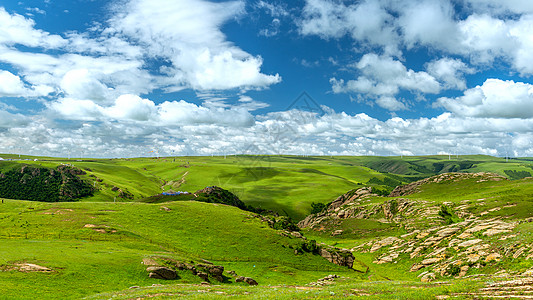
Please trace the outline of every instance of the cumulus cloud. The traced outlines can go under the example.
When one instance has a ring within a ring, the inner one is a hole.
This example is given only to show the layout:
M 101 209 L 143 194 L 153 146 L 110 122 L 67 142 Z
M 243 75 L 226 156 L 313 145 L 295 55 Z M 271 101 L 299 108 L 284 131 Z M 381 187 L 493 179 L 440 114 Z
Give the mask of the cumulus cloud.
M 397 22 L 399 28 L 403 34 L 402 36 L 407 47 L 412 47 L 417 44 L 436 46 L 440 48 L 455 44 L 459 41 L 459 37 L 455 35 L 456 31 L 456 25 L 454 21 L 454 10 L 452 4 L 448 1 L 432 0 L 430 1 L 411 1 L 406 5 L 402 2 L 399 7 L 394 7 L 399 10 L 400 15 Z
M 435 78 L 439 80 L 444 83 L 445 87 L 449 89 L 457 89 L 462 90 L 466 89 L 466 80 L 463 74 L 471 74 L 475 72 L 475 70 L 467 65 L 459 59 L 452 59 L 448 57 L 432 61 L 427 64 L 427 72 Z
M 512 64 L 515 69 L 525 75 L 533 74 L 533 66 L 529 63 L 533 57 L 533 18 L 531 4 L 520 1 L 491 1 L 465 0 L 473 9 L 464 16 L 456 11 L 451 0 L 440 0 L 436 1 L 422 0 L 407 2 L 382 0 L 359 2 L 351 5 L 327 0 L 307 0 L 302 14 L 302 18 L 298 23 L 301 35 L 317 35 L 323 38 L 338 38 L 348 35 L 358 42 L 357 48 L 380 47 L 387 54 L 401 57 L 403 50 L 418 46 L 423 46 L 450 54 L 460 55 L 474 63 L 489 65 L 496 59 L 501 59 Z
M 438 101 L 442 106 L 458 115 L 462 116 L 484 118 L 533 118 L 533 86 L 526 83 L 510 81 L 504 81 L 497 79 L 487 79 L 483 85 L 465 91 L 463 96 L 455 98 L 440 98 Z
M 275 112 L 252 117 L 243 112 L 229 109 L 213 109 L 181 101 L 168 102 L 164 105 L 153 107 L 146 101 L 137 98 L 137 105 L 147 104 L 149 112 L 155 112 L 148 121 L 115 122 L 104 119 L 95 122 L 87 119 L 76 121 L 79 125 L 74 127 L 48 126 L 40 122 L 23 122 L 16 126 L 3 124 L 5 130 L 0 130 L 0 152 L 9 152 L 14 145 L 26 145 L 26 153 L 45 155 L 58 155 L 75 152 L 94 157 L 123 156 L 144 156 L 154 149 L 158 150 L 159 155 L 214 154 L 297 154 L 332 155 L 416 155 L 444 153 L 502 155 L 507 151 L 516 155 L 533 155 L 530 142 L 533 129 L 533 118 L 521 119 L 510 119 L 491 117 L 469 117 L 447 112 L 433 118 L 406 119 L 397 117 L 382 121 L 364 114 L 337 113 L 330 109 L 321 115 L 296 110 Z M 240 122 L 232 122 L 232 126 L 225 125 L 226 120 L 240 118 Z M 153 122 L 156 118 L 164 118 L 169 123 Z M 90 112 L 95 110 L 93 105 L 86 105 L 85 110 Z M 104 109 L 95 114 L 103 114 L 112 111 Z M 133 122 L 143 122 L 143 126 L 135 126 Z
M 407 68 L 399 61 L 387 56 L 381 56 L 372 53 L 370 54 L 365 54 L 354 67 L 363 75 L 354 80 L 349 80 L 346 82 L 342 79 L 331 78 L 332 90 L 336 93 L 357 93 L 380 98 L 375 102 L 382 107 L 391 110 L 397 110 L 406 109 L 405 105 L 392 97 L 400 92 L 400 90 L 407 90 L 416 93 L 429 93 L 434 94 L 440 92 L 441 86 L 439 82 L 432 76 L 426 72 L 422 71 L 418 72 Z
M 23 126 L 28 124 L 30 120 L 29 118 L 20 114 L 13 114 L 3 110 L 0 110 L 0 128 L 10 128 Z
M 197 105 L 183 100 L 177 101 L 166 101 L 160 104 L 156 104 L 151 100 L 142 98 L 136 95 L 128 94 L 118 96 L 112 105 L 105 105 L 99 104 L 92 100 L 83 100 L 68 98 L 63 98 L 48 105 L 50 111 L 53 115 L 57 113 L 62 118 L 71 120 L 88 121 L 107 121 L 114 120 L 130 122 L 136 122 L 148 126 L 193 126 L 209 124 L 214 124 L 220 126 L 243 127 L 253 126 L 254 122 L 254 118 L 250 113 L 246 105 L 227 108 L 216 106 Z M 253 101 L 249 101 L 248 104 L 254 106 Z
M 25 18 L 26 17 L 16 14 L 9 14 L 4 7 L 0 7 L 0 24 L 3 24 L 0 28 L 0 44 L 10 45 L 19 44 L 32 47 L 57 48 L 66 44 L 66 40 L 57 35 L 52 35 L 44 31 L 34 28 L 35 24 L 33 20 Z
M 61 88 L 67 96 L 78 99 L 87 99 L 95 101 L 105 101 L 107 98 L 108 88 L 96 78 L 96 74 L 92 74 L 88 69 L 75 69 L 67 72 L 63 77 L 60 84 Z
M 356 41 L 368 42 L 373 45 L 381 46 L 390 54 L 398 54 L 398 48 L 399 38 L 393 23 L 394 18 L 387 12 L 385 7 L 378 1 L 363 1 L 357 4 L 347 5 L 341 2 L 336 2 L 320 0 L 307 0 L 303 10 L 303 18 L 298 23 L 302 35 L 318 35 L 325 39 L 332 38 L 339 38 L 347 34 L 351 35 Z
M 19 76 L 17 76 L 7 71 L 0 70 L 0 96 L 19 96 L 24 95 L 26 90 L 22 81 Z
M 162 58 L 172 62 L 172 66 L 164 69 L 165 74 L 173 78 L 175 82 L 167 82 L 171 85 L 179 87 L 188 87 L 201 90 L 243 88 L 263 88 L 279 82 L 282 78 L 278 75 L 268 75 L 261 73 L 262 58 L 258 56 L 252 56 L 229 42 L 220 30 L 221 26 L 230 20 L 239 16 L 244 10 L 244 2 L 238 1 L 215 3 L 199 0 L 190 1 L 186 0 L 172 1 L 168 0 L 146 1 L 131 1 L 117 9 L 122 11 L 110 20 L 111 28 L 130 39 L 135 40 L 145 47 L 147 54 L 155 58 Z

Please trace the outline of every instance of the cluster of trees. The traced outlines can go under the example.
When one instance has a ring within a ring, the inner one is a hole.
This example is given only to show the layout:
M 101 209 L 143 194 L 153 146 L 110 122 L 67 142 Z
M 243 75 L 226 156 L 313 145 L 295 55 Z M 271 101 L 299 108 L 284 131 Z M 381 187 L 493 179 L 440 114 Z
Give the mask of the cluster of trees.
M 71 201 L 80 198 L 93 195 L 94 191 L 92 186 L 76 175 L 83 171 L 74 169 L 64 166 L 60 166 L 55 169 L 51 169 L 42 167 L 34 167 L 27 165 L 23 165 L 19 168 L 14 168 L 0 174 L 0 197 L 13 199 L 50 202 Z
M 506 170 L 505 170 L 504 169 L 504 173 L 512 180 L 517 180 L 522 179 L 526 177 L 530 177 L 531 175 L 531 173 L 527 171 Z

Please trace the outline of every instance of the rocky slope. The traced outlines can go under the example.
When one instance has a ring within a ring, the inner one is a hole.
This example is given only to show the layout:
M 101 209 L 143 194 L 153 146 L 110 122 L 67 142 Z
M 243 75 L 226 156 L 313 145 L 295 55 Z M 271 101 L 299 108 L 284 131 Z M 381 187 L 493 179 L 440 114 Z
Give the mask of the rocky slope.
M 499 276 L 522 276 L 533 263 L 533 247 L 524 234 L 528 235 L 527 229 L 533 218 L 518 218 L 512 214 L 497 214 L 500 210 L 505 209 L 512 212 L 517 203 L 508 201 L 497 206 L 485 204 L 496 199 L 473 199 L 442 201 L 425 200 L 422 196 L 412 199 L 402 198 L 419 192 L 424 185 L 433 184 L 442 184 L 444 194 L 449 184 L 469 180 L 469 187 L 475 189 L 477 184 L 507 180 L 499 175 L 487 173 L 464 174 L 460 173 L 449 173 L 435 176 L 400 187 L 396 188 L 389 197 L 379 197 L 371 193 L 371 188 L 362 188 L 348 192 L 335 200 L 320 213 L 308 216 L 297 225 L 303 228 L 326 232 L 331 231 L 330 236 L 344 235 L 343 230 L 336 229 L 350 219 L 365 219 L 380 223 L 391 225 L 390 234 L 373 238 L 353 247 L 352 252 L 371 256 L 375 265 L 389 265 L 395 268 L 405 268 L 404 272 L 414 272 L 423 282 L 454 277 L 473 277 L 494 276 L 497 270 Z M 458 189 L 462 185 L 453 185 L 452 189 Z M 345 224 L 359 224 L 349 222 Z M 344 225 L 345 231 L 349 229 Z

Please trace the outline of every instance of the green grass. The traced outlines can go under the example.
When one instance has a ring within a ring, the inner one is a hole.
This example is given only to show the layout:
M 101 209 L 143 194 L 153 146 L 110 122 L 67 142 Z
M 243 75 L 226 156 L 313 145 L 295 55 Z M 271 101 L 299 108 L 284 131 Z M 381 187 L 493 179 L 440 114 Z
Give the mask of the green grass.
M 494 172 L 506 177 L 505 170 L 530 171 L 533 162 L 528 159 L 514 159 L 507 162 L 503 159 L 485 156 L 461 156 L 457 158 L 445 156 L 411 157 L 306 157 L 284 156 L 230 156 L 225 157 L 203 157 L 149 158 L 102 160 L 92 159 L 76 160 L 24 157 L 31 160 L 0 162 L 0 170 L 4 171 L 21 163 L 54 167 L 61 163 L 69 163 L 88 172 L 82 177 L 100 189 L 94 196 L 78 202 L 52 203 L 6 200 L 0 206 L 0 271 L 0 299 L 60 298 L 65 299 L 128 299 L 155 295 L 154 300 L 184 296 L 201 299 L 224 296 L 247 299 L 294 299 L 339 298 L 390 299 L 392 294 L 399 299 L 431 299 L 438 295 L 462 294 L 481 287 L 481 282 L 450 279 L 450 284 L 421 284 L 416 272 L 406 272 L 413 262 L 406 258 L 394 265 L 378 265 L 371 263 L 383 252 L 355 253 L 355 271 L 334 265 L 319 256 L 308 254 L 293 254 L 301 240 L 282 236 L 250 213 L 229 206 L 186 201 L 174 201 L 165 197 L 154 198 L 154 204 L 136 201 L 169 189 L 193 192 L 208 186 L 216 185 L 234 192 L 248 205 L 274 210 L 300 220 L 310 211 L 312 202 L 328 203 L 347 191 L 364 186 L 373 178 L 381 179 L 390 178 L 407 181 L 456 169 L 461 172 Z M 421 186 L 421 192 L 403 197 L 437 206 L 449 201 L 452 208 L 463 203 L 484 203 L 470 208 L 471 212 L 479 214 L 491 208 L 511 204 L 515 206 L 488 213 L 485 218 L 503 217 L 514 220 L 532 217 L 533 181 L 529 179 L 478 182 L 474 179 Z M 208 260 L 238 274 L 255 278 L 261 286 L 249 287 L 241 284 L 229 283 L 218 286 L 200 286 L 201 279 L 182 271 L 178 281 L 164 281 L 148 278 L 142 258 L 161 257 L 190 261 Z M 321 231 L 303 230 L 307 238 L 339 247 L 350 248 L 377 238 L 406 234 L 403 224 L 379 222 L 385 216 L 378 214 L 372 218 L 332 221 Z M 521 223 L 516 230 L 519 234 L 516 238 L 503 241 L 492 238 L 495 247 L 506 247 L 518 241 L 532 243 L 533 223 Z M 52 273 L 25 273 L 8 270 L 14 264 L 23 262 L 39 264 L 54 269 Z M 345 277 L 332 286 L 321 288 L 308 287 L 308 283 L 333 273 Z M 530 267 L 533 263 L 521 259 L 507 260 L 491 267 L 518 270 Z M 135 199 L 119 199 L 114 186 L 133 194 Z M 374 197 L 362 205 L 380 205 L 390 198 Z M 424 220 L 421 226 L 437 226 L 436 221 Z M 332 237 L 331 232 L 338 229 L 344 230 L 342 235 Z M 95 225 L 102 233 L 86 227 L 87 223 Z M 138 289 L 128 289 L 132 286 L 142 286 Z
M 127 288 L 134 285 L 150 285 L 154 283 L 171 283 L 149 278 L 141 262 L 144 257 L 163 256 L 188 261 L 206 259 L 243 275 L 255 278 L 263 285 L 284 282 L 288 284 L 306 284 L 312 277 L 317 279 L 332 272 L 349 276 L 357 276 L 356 272 L 330 263 L 321 257 L 310 254 L 295 255 L 293 249 L 300 243 L 298 239 L 283 237 L 251 214 L 229 206 L 192 202 L 176 202 L 163 204 L 171 211 L 162 210 L 160 204 L 128 203 L 44 203 L 10 200 L 5 200 L 4 204 L 0 204 L 0 265 L 9 266 L 19 262 L 35 263 L 55 270 L 50 274 L 10 271 L 0 272 L 0 295 L 9 298 L 45 298 L 49 295 L 63 295 L 67 298 L 77 298 L 93 294 Z M 107 233 L 97 232 L 90 228 L 83 228 L 87 224 L 96 225 Z M 193 283 L 200 283 L 199 278 L 193 277 Z
M 507 177 L 505 170 L 522 171 L 532 171 L 533 162 L 527 159 L 514 159 L 507 162 L 503 159 L 487 156 L 460 156 L 456 157 L 440 156 L 408 157 L 368 157 L 325 156 L 309 157 L 287 156 L 248 156 L 241 155 L 222 157 L 181 157 L 118 159 L 68 159 L 23 156 L 24 161 L 0 162 L 0 170 L 18 162 L 53 167 L 60 163 L 69 163 L 87 171 L 86 179 L 99 189 L 94 196 L 84 201 L 129 201 L 131 200 L 118 198 L 119 192 L 111 190 L 115 186 L 132 194 L 136 200 L 155 195 L 169 189 L 193 192 L 208 186 L 216 185 L 231 191 L 247 204 L 287 215 L 296 220 L 304 218 L 311 211 L 311 203 L 329 203 L 345 191 L 363 186 L 374 177 L 381 181 L 388 177 L 406 182 L 448 171 L 473 172 L 493 172 Z M 19 158 L 12 155 L 0 155 L 5 158 Z M 99 183 L 91 174 L 104 181 Z

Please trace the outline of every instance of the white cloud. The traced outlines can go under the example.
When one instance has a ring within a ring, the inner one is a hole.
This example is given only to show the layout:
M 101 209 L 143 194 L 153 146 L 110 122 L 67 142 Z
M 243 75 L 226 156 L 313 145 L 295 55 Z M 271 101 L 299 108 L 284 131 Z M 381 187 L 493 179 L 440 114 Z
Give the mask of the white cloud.
M 262 0 L 261 0 L 256 3 L 255 3 L 254 7 L 258 9 L 263 9 L 273 17 L 286 17 L 290 15 L 290 14 L 285 4 L 279 3 L 272 3 Z
M 393 97 L 384 96 L 377 99 L 376 102 L 379 106 L 386 109 L 390 111 L 394 111 L 403 110 L 407 109 L 407 108 L 404 103 L 403 103 L 399 101 L 395 98 Z
M 441 86 L 439 82 L 432 76 L 426 72 L 422 71 L 418 72 L 407 68 L 399 61 L 395 60 L 391 57 L 383 56 L 379 56 L 375 54 L 365 54 L 355 66 L 363 75 L 354 80 L 350 80 L 346 82 L 342 79 L 331 78 L 332 90 L 336 93 L 354 93 L 365 94 L 371 97 L 377 97 L 381 100 L 375 102 L 382 107 L 392 110 L 398 110 L 407 108 L 403 104 L 392 97 L 400 92 L 400 90 L 407 90 L 416 93 L 430 93 L 434 94 L 440 92 Z
M 406 4 L 402 2 L 397 8 L 400 12 L 400 16 L 398 20 L 398 26 L 401 31 L 404 42 L 408 47 L 412 47 L 417 44 L 428 45 L 447 48 L 450 44 L 456 44 L 459 40 L 456 34 L 456 25 L 453 18 L 454 14 L 453 6 L 449 1 L 443 0 L 430 0 L 426 1 L 411 1 Z
M 115 104 L 111 107 L 105 109 L 105 114 L 113 119 L 124 120 L 147 121 L 153 119 L 156 113 L 156 107 L 153 101 L 147 99 L 143 99 L 137 95 L 125 94 L 127 95 L 122 95 L 117 98 Z
M 17 97 L 26 94 L 26 90 L 22 81 L 19 76 L 17 76 L 9 72 L 4 70 L 0 70 L 0 97 L 4 96 L 13 97 Z
M 8 45 L 19 44 L 32 47 L 37 47 L 54 48 L 62 46 L 66 44 L 66 41 L 61 37 L 57 35 L 51 35 L 48 33 L 34 28 L 35 24 L 33 20 L 25 18 L 26 17 L 16 14 L 9 14 L 4 7 L 0 7 L 0 27 L 0 44 Z
M 458 59 L 452 59 L 448 57 L 432 61 L 427 64 L 427 69 L 428 73 L 437 79 L 444 82 L 445 87 L 449 89 L 457 89 L 462 90 L 466 89 L 466 82 L 464 74 L 472 74 L 475 72 L 473 68 L 468 67 L 465 63 Z
M 61 81 L 60 86 L 67 96 L 72 98 L 99 101 L 106 101 L 108 94 L 108 88 L 97 79 L 97 75 L 92 73 L 86 69 L 75 69 L 67 72 Z
M 464 2 L 470 5 L 475 11 L 485 13 L 504 14 L 513 13 L 517 14 L 528 13 L 533 13 L 533 2 L 526 0 L 508 0 L 504 1 L 498 0 L 464 0 Z
M 138 42 L 144 47 L 147 54 L 153 57 L 166 59 L 172 61 L 172 66 L 164 70 L 167 75 L 173 77 L 174 81 L 168 84 L 179 87 L 189 87 L 200 90 L 246 88 L 263 88 L 279 82 L 282 78 L 278 75 L 266 75 L 261 73 L 262 58 L 258 56 L 252 56 L 228 41 L 220 29 L 223 24 L 243 13 L 244 9 L 244 2 L 238 1 L 219 3 L 214 3 L 201 0 L 181 0 L 177 1 L 165 0 L 151 1 L 131 1 L 124 6 L 116 7 L 121 13 L 110 20 L 111 27 L 125 36 Z
M 254 117 L 243 111 L 233 108 L 210 108 L 181 101 L 167 102 L 163 105 L 152 106 L 151 101 L 128 95 L 113 106 L 105 108 L 89 102 L 62 101 L 66 104 L 63 110 L 72 109 L 69 113 L 77 115 L 80 119 L 71 121 L 79 126 L 51 126 L 50 121 L 36 119 L 31 122 L 21 116 L 23 122 L 15 126 L 8 122 L 0 123 L 4 128 L 0 133 L 0 152 L 12 152 L 14 145 L 25 145 L 24 153 L 44 155 L 63 155 L 76 152 L 91 157 L 102 157 L 147 156 L 148 152 L 157 149 L 160 155 L 175 155 L 196 154 L 200 155 L 246 153 L 338 155 L 369 155 L 430 154 L 443 153 L 504 155 L 506 151 L 520 155 L 533 154 L 533 149 L 530 142 L 533 129 L 533 118 L 521 119 L 510 119 L 491 117 L 470 117 L 448 112 L 434 118 L 405 119 L 396 117 L 381 121 L 364 114 L 349 115 L 343 112 L 337 113 L 329 109 L 322 115 L 294 110 L 268 113 Z M 131 116 L 126 113 L 112 117 L 113 107 L 119 110 L 139 106 L 147 107 L 144 115 Z M 151 116 L 147 121 L 134 120 L 145 116 Z M 7 120 L 13 120 L 13 115 L 7 113 Z M 121 123 L 113 121 L 124 117 Z M 6 114 L 0 112 L 1 118 Z
M 465 0 L 473 9 L 459 13 L 454 10 L 455 4 L 448 0 L 419 0 L 407 2 L 383 0 L 375 1 L 362 1 L 352 5 L 326 0 L 307 0 L 303 12 L 302 20 L 297 22 L 301 35 L 315 35 L 325 38 L 339 38 L 349 34 L 356 41 L 358 49 L 367 50 L 377 46 L 381 48 L 385 54 L 401 57 L 403 50 L 419 46 L 427 47 L 431 50 L 442 51 L 446 54 L 460 55 L 474 64 L 481 64 L 489 66 L 498 58 L 512 64 L 514 69 L 525 75 L 533 75 L 533 66 L 530 62 L 533 58 L 533 12 L 532 5 L 529 1 Z M 470 13 L 463 16 L 463 12 Z
M 244 127 L 253 125 L 254 119 L 252 115 L 246 110 L 241 108 L 230 109 L 218 108 L 211 108 L 200 106 L 181 100 L 182 101 L 163 102 L 158 107 L 158 118 L 162 125 L 185 125 L 208 124 L 216 124 L 237 127 Z
M 0 110 L 0 129 L 3 128 L 9 128 L 18 127 L 26 125 L 30 122 L 29 118 L 20 114 L 13 114 L 3 110 Z
M 307 0 L 303 10 L 303 19 L 298 22 L 299 28 L 302 35 L 318 35 L 325 39 L 332 38 L 339 38 L 347 34 L 351 35 L 357 41 L 369 42 L 370 44 L 384 47 L 387 53 L 392 54 L 398 54 L 398 49 L 397 45 L 399 41 L 398 36 L 393 24 L 393 18 L 386 10 L 379 1 L 363 1 L 358 4 L 348 5 L 338 2 L 319 0 Z
M 483 85 L 465 91 L 464 96 L 451 99 L 449 98 L 440 98 L 438 101 L 440 105 L 460 116 L 487 118 L 533 118 L 533 85 L 525 83 L 510 81 L 504 81 L 496 79 L 487 79 Z
M 81 100 L 69 98 L 63 98 L 49 105 L 52 111 L 56 112 L 60 114 L 62 118 L 74 120 L 90 120 L 92 121 L 100 119 L 102 116 L 102 107 L 101 107 L 91 100 Z

